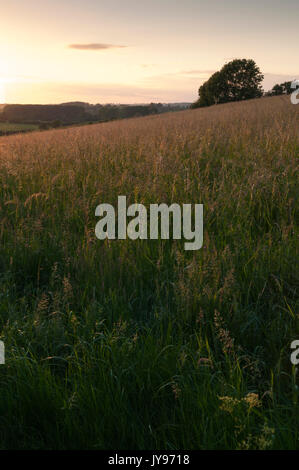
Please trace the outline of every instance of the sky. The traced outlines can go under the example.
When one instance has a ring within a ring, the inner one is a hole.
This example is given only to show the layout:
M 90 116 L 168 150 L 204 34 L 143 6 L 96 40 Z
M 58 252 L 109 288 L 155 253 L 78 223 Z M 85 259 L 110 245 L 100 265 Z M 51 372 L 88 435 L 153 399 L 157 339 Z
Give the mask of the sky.
M 264 89 L 268 90 L 276 83 L 299 78 L 299 68 L 295 46 L 299 41 L 298 13 L 299 9 L 298 0 L 77 0 L 0 0 L 0 103 L 58 103 L 70 101 L 84 101 L 92 103 L 192 102 L 196 100 L 199 86 L 227 62 L 235 58 L 254 59 L 265 76 Z

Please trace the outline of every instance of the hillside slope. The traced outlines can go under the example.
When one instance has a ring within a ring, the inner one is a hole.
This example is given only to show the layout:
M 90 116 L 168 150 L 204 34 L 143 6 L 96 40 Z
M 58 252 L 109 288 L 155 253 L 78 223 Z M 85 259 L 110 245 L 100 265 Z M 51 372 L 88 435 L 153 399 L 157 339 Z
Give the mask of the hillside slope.
M 299 338 L 298 305 L 298 192 L 299 106 L 292 106 L 288 97 L 277 97 L 89 126 L 0 138 L 0 268 L 0 337 L 6 346 L 6 364 L 0 366 L 0 448 L 79 449 L 292 449 L 299 448 L 298 378 L 290 361 L 290 341 Z M 183 240 L 98 240 L 95 236 L 95 207 L 104 202 L 116 206 L 118 195 L 126 195 L 128 203 L 204 203 L 204 245 L 200 251 L 184 251 Z

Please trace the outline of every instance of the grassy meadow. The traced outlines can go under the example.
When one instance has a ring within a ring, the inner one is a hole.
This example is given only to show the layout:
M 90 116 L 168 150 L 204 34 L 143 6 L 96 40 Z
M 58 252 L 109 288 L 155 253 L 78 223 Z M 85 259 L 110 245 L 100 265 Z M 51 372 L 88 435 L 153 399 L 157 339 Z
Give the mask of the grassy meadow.
M 15 133 L 29 131 L 37 130 L 38 126 L 37 125 L 27 124 L 20 124 L 5 122 L 0 122 L 0 132 L 3 133 Z
M 0 449 L 299 449 L 299 395 L 297 370 L 290 362 L 290 342 L 299 339 L 298 198 L 299 106 L 292 105 L 288 97 L 275 97 L 89 126 L 33 133 L 0 138 L 0 338 L 6 346 L 6 364 L 0 366 Z M 95 207 L 104 202 L 117 206 L 117 195 L 127 195 L 127 203 L 204 203 L 204 246 L 198 251 L 184 251 L 184 240 L 98 240 L 95 236 Z

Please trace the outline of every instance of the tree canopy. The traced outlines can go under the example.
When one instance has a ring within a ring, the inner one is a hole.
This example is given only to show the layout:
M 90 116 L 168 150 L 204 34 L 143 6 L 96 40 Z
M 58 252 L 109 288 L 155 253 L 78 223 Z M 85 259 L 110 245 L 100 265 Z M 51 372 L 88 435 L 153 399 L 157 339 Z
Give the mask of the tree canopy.
M 236 59 L 222 66 L 221 70 L 213 74 L 199 89 L 199 98 L 192 106 L 193 108 L 213 105 L 214 104 L 250 99 L 262 96 L 263 92 L 261 85 L 261 83 L 264 77 L 257 65 L 253 60 L 243 59 Z
M 293 90 L 292 89 L 292 82 L 290 81 L 288 81 L 283 83 L 274 85 L 272 89 L 268 92 L 267 93 L 268 96 L 278 95 L 287 94 L 291 94 Z

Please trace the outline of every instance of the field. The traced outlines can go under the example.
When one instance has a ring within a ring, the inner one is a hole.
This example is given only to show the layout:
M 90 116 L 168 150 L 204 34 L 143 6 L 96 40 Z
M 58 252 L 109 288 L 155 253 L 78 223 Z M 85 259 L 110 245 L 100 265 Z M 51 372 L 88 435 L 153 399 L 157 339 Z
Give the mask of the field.
M 0 337 L 6 347 L 6 364 L 0 366 L 0 448 L 7 449 L 299 449 L 299 428 L 298 377 L 290 359 L 292 340 L 299 339 L 298 200 L 299 107 L 292 105 L 287 97 L 276 97 L 96 125 L 0 138 L 0 238 Z M 95 207 L 104 202 L 117 206 L 117 195 L 126 195 L 129 203 L 204 203 L 204 246 L 198 251 L 184 251 L 184 240 L 98 240 L 95 236 Z
M 25 124 L 18 124 L 6 122 L 0 122 L 0 133 L 4 133 L 13 132 L 17 133 L 18 132 L 22 132 L 35 130 L 39 127 L 37 125 Z

